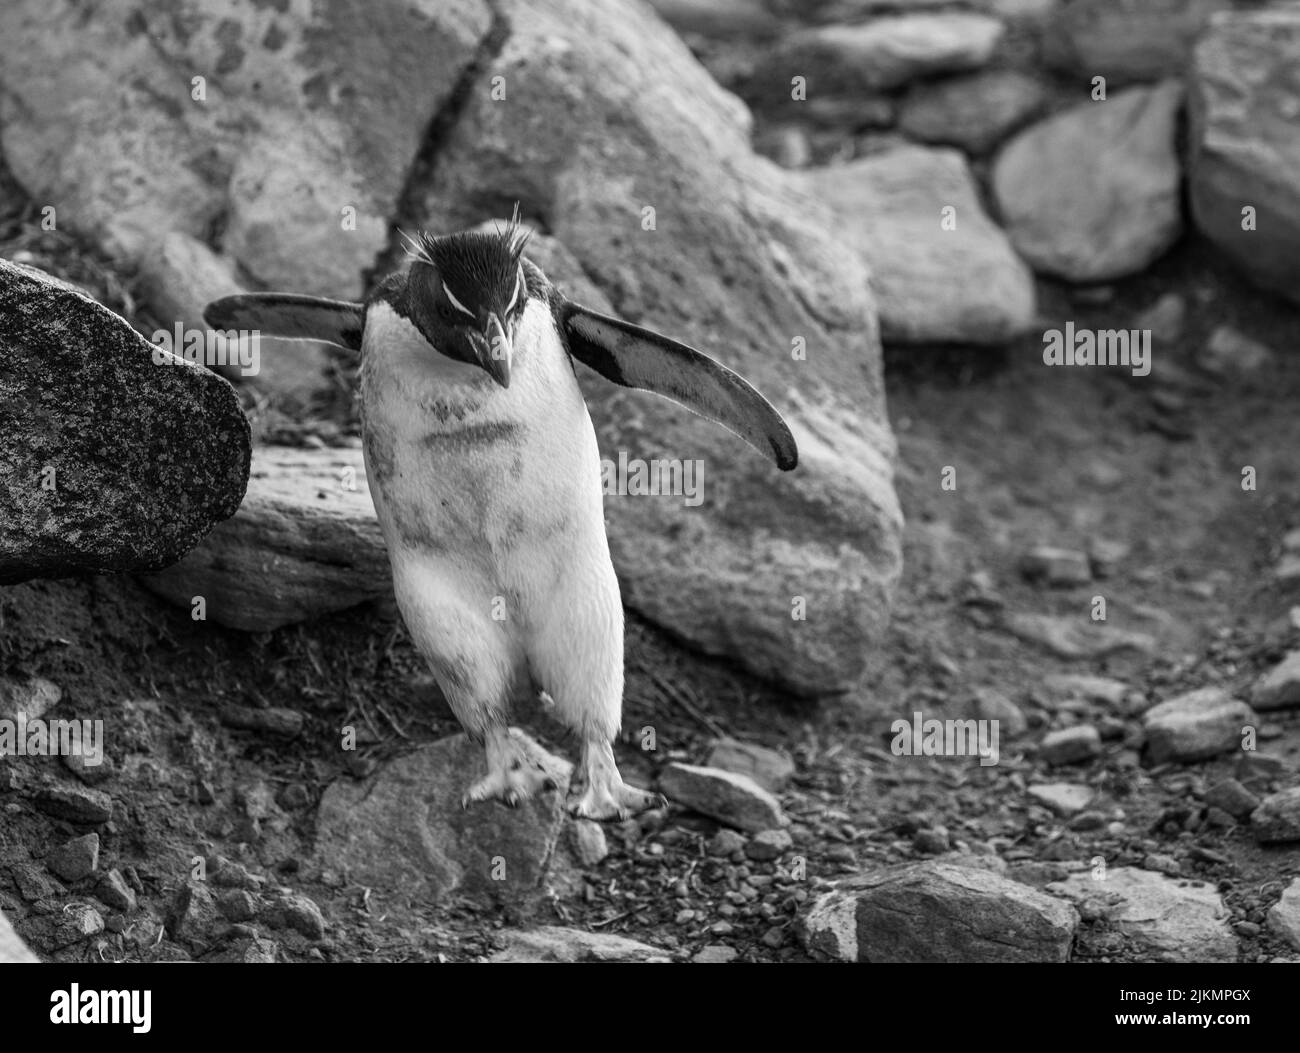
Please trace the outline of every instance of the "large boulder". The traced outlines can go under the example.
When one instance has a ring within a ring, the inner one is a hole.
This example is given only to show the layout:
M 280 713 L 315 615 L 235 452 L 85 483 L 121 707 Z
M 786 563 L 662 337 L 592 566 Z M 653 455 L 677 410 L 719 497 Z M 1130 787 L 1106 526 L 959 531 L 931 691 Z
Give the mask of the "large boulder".
M 206 617 L 226 626 L 251 631 L 266 631 L 341 610 L 392 594 L 389 562 L 370 494 L 361 450 L 267 447 L 256 450 L 246 496 L 236 516 L 216 528 L 191 554 L 159 573 L 141 577 L 149 589 L 180 605 L 191 608 L 196 598 L 203 597 Z
M 946 78 L 917 85 L 908 94 L 899 112 L 899 128 L 910 137 L 924 143 L 957 146 L 972 155 L 984 154 L 1041 112 L 1047 106 L 1048 94 L 1044 85 L 1033 77 L 1010 70 L 990 70 L 964 76 Z
M 868 262 L 879 303 L 882 336 L 890 344 L 1001 344 L 1030 328 L 1035 316 L 1034 275 L 1017 256 L 1002 230 L 984 213 L 968 162 L 957 150 L 908 146 L 841 165 L 807 171 L 809 189 L 832 209 L 843 237 Z
M 1087 83 L 1095 76 L 1104 76 L 1110 86 L 1182 76 L 1185 71 L 1194 41 L 1212 14 L 1232 7 L 1233 0 L 1071 0 L 1047 25 L 1043 47 L 1049 63 Z
M 0 260 L 0 509 L 0 584 L 83 573 L 155 569 L 180 560 L 214 525 L 234 514 L 244 494 L 250 461 L 250 430 L 232 386 L 214 373 L 170 355 L 151 345 L 120 317 L 76 289 L 37 270 Z
M 222 246 L 260 284 L 332 295 L 357 295 L 362 273 L 385 247 L 405 179 L 429 125 L 447 104 L 493 23 L 487 0 L 389 0 L 359 5 L 340 0 L 304 5 L 213 0 L 143 0 L 128 7 L 87 7 L 72 0 L 12 0 L 0 6 L 0 35 L 6 54 L 0 73 L 0 145 L 15 175 L 34 200 L 55 205 L 60 219 L 103 240 L 110 250 L 137 256 L 153 251 L 159 231 L 180 230 L 199 238 L 220 229 Z
M 219 255 L 200 240 L 175 229 L 161 236 L 139 259 L 141 284 L 146 302 L 166 332 L 172 332 L 177 324 L 190 331 L 206 329 L 202 308 L 216 298 L 248 291 L 236 276 L 234 261 Z M 301 409 L 319 397 L 327 396 L 332 387 L 326 372 L 332 353 L 327 345 L 311 341 L 277 340 L 259 335 L 256 356 L 242 344 L 235 344 L 212 367 L 232 382 L 247 385 L 273 401 L 276 406 Z
M 1197 227 L 1255 282 L 1300 303 L 1300 136 L 1297 132 L 1297 116 L 1300 112 L 1300 7 L 1216 15 L 1195 49 L 1189 98 L 1191 157 L 1189 178 L 1192 213 Z
M 976 70 L 988 63 L 1004 33 L 1004 25 L 992 16 L 965 12 L 947 11 L 874 18 L 857 24 L 838 23 L 799 30 L 786 37 L 762 63 L 763 75 L 789 93 L 793 76 L 805 77 L 809 98 L 823 94 L 855 94 L 893 88 L 927 76 Z
M 703 466 L 703 502 L 690 507 L 679 497 L 610 496 L 605 500 L 611 546 L 627 605 L 705 651 L 729 656 L 802 694 L 844 689 L 857 679 L 881 633 L 899 569 L 900 513 L 891 484 L 893 442 L 884 411 L 879 345 L 866 270 L 833 232 L 829 215 L 797 179 L 751 152 L 745 107 L 715 84 L 672 32 L 640 5 L 594 0 L 509 1 L 503 6 L 512 34 L 467 90 L 462 116 L 442 141 L 431 176 L 421 184 L 423 221 L 433 230 L 454 230 L 506 212 L 516 200 L 568 249 L 621 316 L 689 342 L 748 376 L 787 418 L 801 448 L 799 470 L 785 475 L 728 433 L 661 399 L 614 387 L 585 369 L 579 372 L 605 457 L 697 459 Z
M 1107 281 L 1140 271 L 1171 247 L 1182 232 L 1181 171 L 1176 150 L 1177 119 L 1184 93 L 1180 82 L 1169 81 L 1152 88 L 1133 88 L 1110 95 L 1106 100 L 1084 102 L 1027 128 L 1007 143 L 996 158 L 992 178 L 994 196 L 1013 245 L 1037 271 L 1077 282 Z

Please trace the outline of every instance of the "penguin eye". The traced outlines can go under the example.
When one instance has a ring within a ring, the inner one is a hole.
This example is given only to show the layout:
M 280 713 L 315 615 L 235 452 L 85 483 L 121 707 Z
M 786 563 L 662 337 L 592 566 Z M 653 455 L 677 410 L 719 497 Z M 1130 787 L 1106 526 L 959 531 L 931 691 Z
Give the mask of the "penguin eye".
M 474 313 L 457 299 L 444 281 L 442 287 L 445 299 L 439 302 L 438 310 L 440 318 L 445 321 L 450 321 L 453 317 L 453 309 L 469 317 L 471 321 L 475 318 Z

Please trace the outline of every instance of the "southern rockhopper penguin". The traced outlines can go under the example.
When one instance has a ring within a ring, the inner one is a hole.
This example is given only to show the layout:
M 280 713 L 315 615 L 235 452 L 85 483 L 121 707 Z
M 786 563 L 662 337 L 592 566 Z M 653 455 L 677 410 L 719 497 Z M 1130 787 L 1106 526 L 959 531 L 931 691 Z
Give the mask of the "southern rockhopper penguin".
M 553 714 L 581 737 L 582 755 L 569 808 L 576 815 L 598 819 L 621 818 L 656 804 L 661 798 L 623 783 L 611 747 L 621 723 L 624 629 L 621 600 L 604 527 L 600 463 L 596 435 L 575 376 L 575 357 L 614 383 L 666 396 L 732 430 L 789 471 L 798 456 L 790 430 L 769 403 L 739 375 L 682 343 L 571 303 L 523 253 L 528 235 L 514 222 L 495 233 L 478 231 L 413 239 L 409 269 L 385 279 L 363 305 L 288 294 L 239 294 L 210 303 L 204 317 L 214 329 L 257 330 L 268 336 L 329 341 L 361 352 L 360 389 L 364 453 L 369 485 L 390 556 L 397 604 L 416 645 L 467 733 L 485 744 L 488 774 L 468 789 L 464 802 L 498 798 L 510 805 L 555 785 L 513 736 L 507 720 L 510 702 L 534 691 L 549 699 Z

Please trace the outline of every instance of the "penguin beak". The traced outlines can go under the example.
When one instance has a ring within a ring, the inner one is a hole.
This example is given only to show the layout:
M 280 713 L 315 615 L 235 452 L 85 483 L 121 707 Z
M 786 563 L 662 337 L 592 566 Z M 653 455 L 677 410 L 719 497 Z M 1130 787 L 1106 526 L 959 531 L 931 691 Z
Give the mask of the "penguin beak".
M 475 342 L 480 365 L 503 388 L 509 388 L 513 347 L 510 338 L 498 315 L 492 312 L 489 317 L 484 333 Z

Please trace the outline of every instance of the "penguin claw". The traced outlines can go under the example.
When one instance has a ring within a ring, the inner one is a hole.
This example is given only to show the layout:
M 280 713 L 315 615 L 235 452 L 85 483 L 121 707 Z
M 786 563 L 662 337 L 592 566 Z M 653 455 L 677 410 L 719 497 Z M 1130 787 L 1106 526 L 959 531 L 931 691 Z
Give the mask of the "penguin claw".
M 574 816 L 598 821 L 623 820 L 651 809 L 666 807 L 667 801 L 662 794 L 642 790 L 618 781 L 608 785 L 591 784 L 582 795 L 568 802 L 568 811 Z

